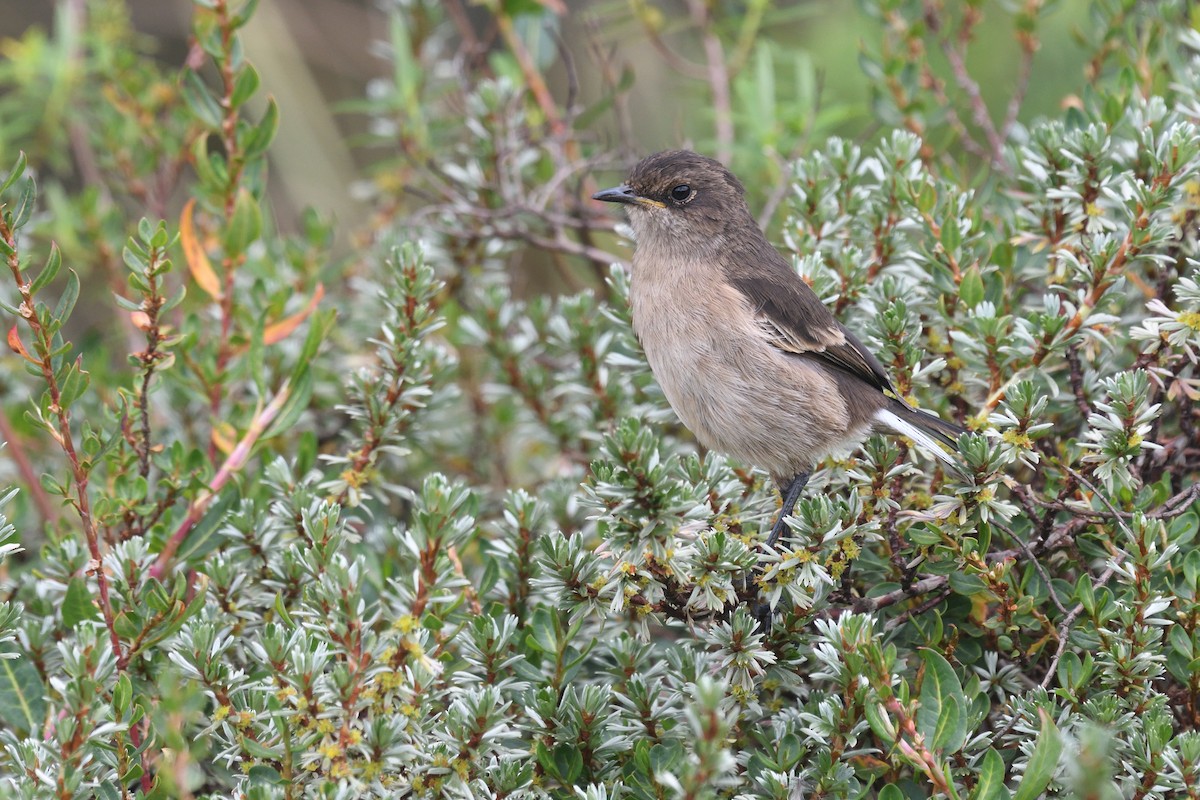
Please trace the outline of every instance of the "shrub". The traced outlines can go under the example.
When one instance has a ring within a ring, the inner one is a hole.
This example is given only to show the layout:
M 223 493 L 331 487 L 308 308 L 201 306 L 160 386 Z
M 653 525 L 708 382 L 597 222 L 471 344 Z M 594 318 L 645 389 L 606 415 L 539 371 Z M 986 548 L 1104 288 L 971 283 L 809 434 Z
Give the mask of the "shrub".
M 267 154 L 284 109 L 257 101 L 259 78 L 239 39 L 254 6 L 196 0 L 193 53 L 179 72 L 149 59 L 118 2 L 94 2 L 76 44 L 27 34 L 0 76 L 22 107 L 0 142 L 24 149 L 0 190 L 8 347 L 3 430 L 14 488 L 0 497 L 0 559 L 7 559 L 0 622 L 0 788 L 11 797 L 917 797 L 1200 797 L 1200 483 L 1200 276 L 1200 34 L 1185 2 L 1097 3 L 1078 35 L 1090 54 L 1085 81 L 1054 118 L 1023 121 L 1021 109 L 1047 13 L 1038 2 L 987 13 L 1011 29 L 1018 83 L 997 123 L 966 60 L 985 11 L 904 0 L 863 4 L 874 33 L 862 56 L 881 130 L 854 140 L 829 135 L 854 109 L 820 110 L 812 68 L 769 35 L 777 10 L 753 1 L 742 18 L 692 0 L 689 32 L 705 43 L 714 151 L 751 171 L 762 220 L 832 310 L 867 337 L 907 398 L 970 427 L 958 444 L 963 474 L 942 471 L 882 436 L 817 471 L 778 555 L 758 550 L 778 504 L 761 473 L 696 449 L 669 411 L 630 331 L 620 242 L 587 196 L 593 169 L 622 160 L 589 133 L 611 112 L 622 126 L 628 82 L 606 49 L 595 56 L 605 96 L 592 108 L 554 102 L 532 31 L 558 19 L 553 5 L 483 3 L 501 44 L 483 60 L 461 26 L 463 75 L 447 76 L 447 30 L 458 4 L 397 4 L 388 12 L 394 76 L 356 106 L 397 153 L 371 184 L 378 207 L 353 255 L 338 255 L 331 223 L 306 213 L 291 236 L 275 229 L 267 200 Z M 514 292 L 510 264 L 551 251 L 561 296 Z M 40 103 L 57 46 L 72 58 L 71 106 Z M 673 64 L 671 28 L 653 6 L 632 1 L 630 18 Z M 777 605 L 772 629 L 759 631 L 748 607 L 760 592 Z M 424 199 L 415 210 L 397 193 L 395 173 Z M 799 76 L 790 95 L 773 80 L 786 66 Z

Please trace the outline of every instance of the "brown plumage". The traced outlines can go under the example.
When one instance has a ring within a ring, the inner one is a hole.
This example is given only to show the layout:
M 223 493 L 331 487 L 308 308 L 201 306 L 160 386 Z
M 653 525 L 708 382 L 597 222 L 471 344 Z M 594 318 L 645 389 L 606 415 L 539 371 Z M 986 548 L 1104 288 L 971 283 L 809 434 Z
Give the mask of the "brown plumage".
M 827 454 L 857 445 L 873 430 L 888 430 L 908 436 L 924 449 L 952 464 L 952 458 L 937 444 L 960 432 L 958 427 L 912 408 L 896 396 L 888 375 L 876 357 L 840 323 L 759 230 L 746 204 L 743 184 L 718 161 L 678 149 L 651 155 L 632 169 L 624 185 L 595 194 L 596 199 L 625 204 L 636 239 L 631 288 L 634 329 L 666 397 L 683 422 L 705 446 L 767 470 L 784 494 L 784 507 L 768 541 L 773 544 L 815 464 Z

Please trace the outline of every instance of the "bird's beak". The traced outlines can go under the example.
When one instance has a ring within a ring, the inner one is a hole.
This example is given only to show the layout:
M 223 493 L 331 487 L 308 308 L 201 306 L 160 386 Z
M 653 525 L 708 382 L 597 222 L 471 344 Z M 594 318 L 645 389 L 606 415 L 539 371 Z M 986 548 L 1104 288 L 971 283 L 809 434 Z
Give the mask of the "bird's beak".
M 664 205 L 656 200 L 640 196 L 628 185 L 624 184 L 619 186 L 603 190 L 593 195 L 593 199 L 599 201 L 660 207 Z

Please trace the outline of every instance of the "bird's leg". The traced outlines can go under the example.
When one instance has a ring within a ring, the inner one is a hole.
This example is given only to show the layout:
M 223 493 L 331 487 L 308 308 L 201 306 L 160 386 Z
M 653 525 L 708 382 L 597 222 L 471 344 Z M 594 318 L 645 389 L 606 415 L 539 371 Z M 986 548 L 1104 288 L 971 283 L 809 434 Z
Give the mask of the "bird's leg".
M 782 504 L 778 515 L 766 542 L 767 547 L 774 547 L 786 527 L 785 518 L 791 515 L 798 500 L 809 479 L 811 472 L 805 471 L 796 473 L 785 486 L 778 482 L 782 500 Z M 759 624 L 760 630 L 764 633 L 768 632 L 771 625 L 772 609 L 768 603 L 759 601 L 754 604 L 753 613 Z M 761 573 L 761 569 L 756 569 L 756 576 Z
M 810 477 L 811 472 L 797 472 L 787 485 L 779 487 L 782 499 L 782 506 L 766 543 L 768 547 L 773 547 L 780 537 L 786 526 L 785 518 L 793 513 L 794 508 Z

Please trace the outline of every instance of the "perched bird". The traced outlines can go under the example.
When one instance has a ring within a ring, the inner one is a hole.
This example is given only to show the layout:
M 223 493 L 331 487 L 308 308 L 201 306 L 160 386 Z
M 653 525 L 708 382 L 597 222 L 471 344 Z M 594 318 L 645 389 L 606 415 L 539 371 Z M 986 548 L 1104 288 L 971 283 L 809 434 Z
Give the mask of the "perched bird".
M 593 199 L 624 204 L 635 236 L 631 291 L 633 326 L 655 376 L 674 411 L 704 446 L 768 471 L 784 500 L 767 542 L 774 546 L 815 465 L 830 453 L 850 449 L 877 429 L 903 434 L 925 450 L 953 465 L 954 461 L 941 445 L 951 446 L 962 428 L 912 407 L 896 394 L 882 365 L 860 340 L 836 319 L 807 284 L 762 234 L 748 208 L 742 183 L 719 162 L 683 149 L 650 155 L 634 167 L 622 185 L 596 193 Z

